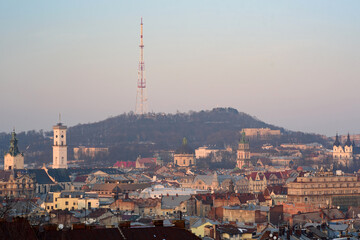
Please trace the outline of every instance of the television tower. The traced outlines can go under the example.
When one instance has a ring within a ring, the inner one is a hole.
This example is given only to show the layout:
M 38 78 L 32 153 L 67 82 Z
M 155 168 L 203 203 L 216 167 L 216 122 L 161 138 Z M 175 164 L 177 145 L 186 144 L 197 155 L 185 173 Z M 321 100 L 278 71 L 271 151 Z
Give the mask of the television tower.
M 147 106 L 146 87 L 145 68 L 143 52 L 144 48 L 143 39 L 143 26 L 142 17 L 141 19 L 141 28 L 140 43 L 139 48 L 140 46 L 140 58 L 138 70 L 137 94 L 136 101 L 136 111 L 135 109 L 136 114 L 142 115 L 147 113 Z

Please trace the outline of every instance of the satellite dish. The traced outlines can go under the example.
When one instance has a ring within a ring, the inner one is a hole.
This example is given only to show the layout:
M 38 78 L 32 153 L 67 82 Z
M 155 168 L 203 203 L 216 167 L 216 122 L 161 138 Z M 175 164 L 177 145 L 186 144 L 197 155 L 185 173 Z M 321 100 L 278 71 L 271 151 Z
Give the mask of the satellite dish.
M 63 224 L 59 224 L 58 227 L 61 231 L 64 227 L 64 225 Z

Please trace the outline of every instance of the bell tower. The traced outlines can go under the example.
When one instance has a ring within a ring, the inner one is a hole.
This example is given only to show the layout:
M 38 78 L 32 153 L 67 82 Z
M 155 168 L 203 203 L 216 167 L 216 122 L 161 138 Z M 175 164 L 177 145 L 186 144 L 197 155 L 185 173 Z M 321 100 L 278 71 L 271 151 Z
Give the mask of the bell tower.
M 53 127 L 53 168 L 63 168 L 67 169 L 67 148 L 66 135 L 67 127 L 61 123 L 61 120 L 59 116 L 59 123 Z
M 246 139 L 245 133 L 243 130 L 242 135 L 242 137 L 238 145 L 237 156 L 237 166 L 240 170 L 241 169 L 244 167 L 250 167 L 250 152 L 249 143 Z

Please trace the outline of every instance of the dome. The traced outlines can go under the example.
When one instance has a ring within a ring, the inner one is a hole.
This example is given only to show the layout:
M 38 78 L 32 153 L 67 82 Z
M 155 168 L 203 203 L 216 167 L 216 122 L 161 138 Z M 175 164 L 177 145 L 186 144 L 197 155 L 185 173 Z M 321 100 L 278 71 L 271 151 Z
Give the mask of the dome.
M 175 154 L 192 154 L 196 153 L 193 151 L 195 150 L 191 148 L 187 143 L 187 142 L 186 138 L 183 139 L 183 143 L 175 152 Z

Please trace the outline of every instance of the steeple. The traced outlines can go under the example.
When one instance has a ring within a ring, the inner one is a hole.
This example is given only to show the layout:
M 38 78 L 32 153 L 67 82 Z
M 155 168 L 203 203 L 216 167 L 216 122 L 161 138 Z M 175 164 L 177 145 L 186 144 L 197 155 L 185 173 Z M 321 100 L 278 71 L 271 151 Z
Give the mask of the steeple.
M 242 136 L 240 142 L 241 143 L 248 143 L 246 139 L 246 135 L 244 129 L 242 132 Z
M 346 140 L 345 146 L 349 146 L 349 148 L 352 144 L 352 141 L 351 143 L 349 132 L 347 136 L 347 142 Z
M 335 141 L 333 145 L 337 147 L 341 146 L 340 145 L 338 134 L 336 132 L 336 137 Z
M 11 136 L 9 152 L 11 156 L 16 156 L 21 153 L 20 152 L 18 148 L 18 141 L 16 137 L 15 129 L 14 129 Z

